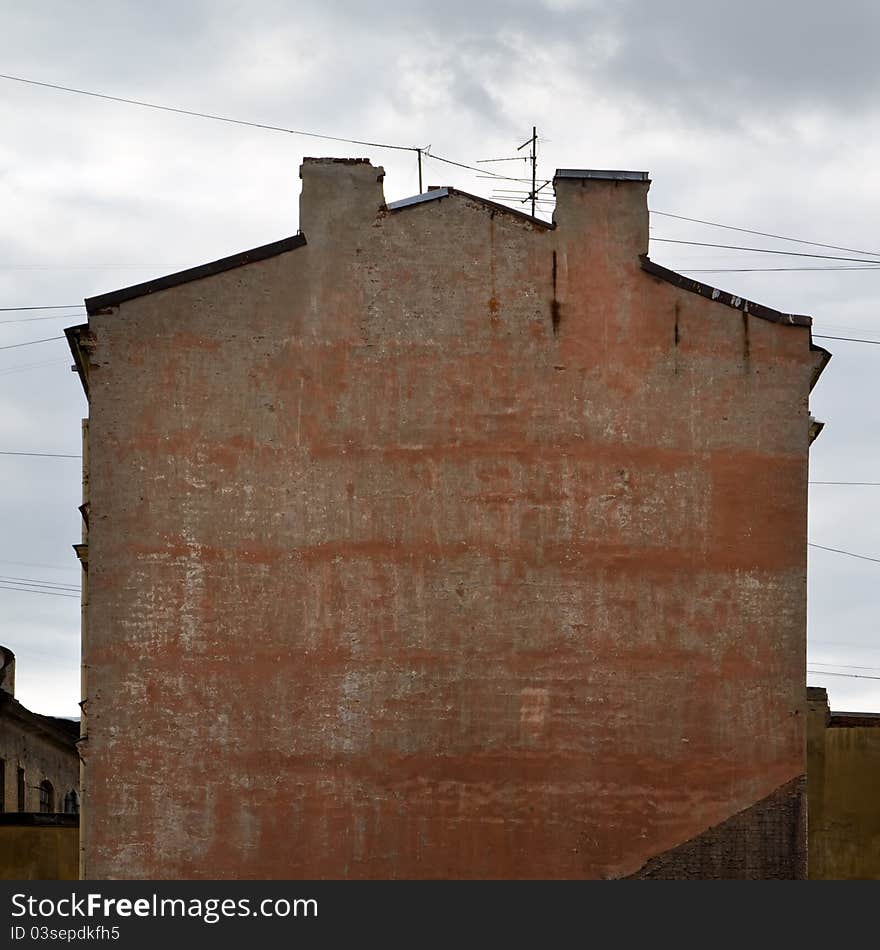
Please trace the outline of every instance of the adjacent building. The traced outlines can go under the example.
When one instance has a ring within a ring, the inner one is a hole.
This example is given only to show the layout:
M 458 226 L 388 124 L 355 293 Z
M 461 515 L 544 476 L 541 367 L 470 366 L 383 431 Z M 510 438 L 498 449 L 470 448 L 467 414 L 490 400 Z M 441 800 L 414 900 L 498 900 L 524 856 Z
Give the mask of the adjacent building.
M 15 699 L 15 657 L 11 650 L 0 646 L 0 880 L 76 879 L 78 871 L 78 816 L 80 800 L 79 761 L 76 744 L 79 736 L 79 722 L 34 713 Z
M 78 814 L 79 808 L 79 761 L 76 746 L 80 725 L 76 721 L 37 714 L 28 709 L 15 699 L 15 656 L 10 649 L 0 646 L 0 767 L 0 813 L 21 812 Z
M 814 879 L 837 880 L 880 880 L 880 713 L 830 711 L 826 689 L 819 687 L 808 687 L 808 704 L 809 878 Z
M 83 875 L 90 878 L 447 878 L 804 877 L 806 868 L 805 785 L 806 519 L 811 390 L 829 355 L 812 342 L 809 317 L 779 312 L 675 274 L 648 259 L 647 173 L 560 169 L 552 224 L 448 187 L 386 205 L 381 170 L 365 160 L 306 159 L 298 235 L 169 277 L 88 299 L 88 323 L 66 331 L 90 404 L 86 436 L 84 667 Z

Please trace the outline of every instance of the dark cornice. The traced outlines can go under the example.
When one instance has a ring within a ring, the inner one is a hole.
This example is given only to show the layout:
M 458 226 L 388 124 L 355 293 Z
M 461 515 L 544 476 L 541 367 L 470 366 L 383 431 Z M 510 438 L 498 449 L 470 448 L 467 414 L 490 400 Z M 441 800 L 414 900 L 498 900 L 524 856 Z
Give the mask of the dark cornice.
M 255 262 L 267 259 L 296 249 L 305 245 L 307 241 L 303 235 L 296 235 L 208 263 L 149 281 L 86 299 L 85 303 L 88 315 L 94 315 L 108 308 L 115 307 L 124 302 L 193 281 L 208 277 Z

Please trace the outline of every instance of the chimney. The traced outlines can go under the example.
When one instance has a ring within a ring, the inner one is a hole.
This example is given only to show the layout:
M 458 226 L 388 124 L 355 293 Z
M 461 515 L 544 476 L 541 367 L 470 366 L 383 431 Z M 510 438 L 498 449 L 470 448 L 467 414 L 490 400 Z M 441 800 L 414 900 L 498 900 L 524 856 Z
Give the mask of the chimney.
M 553 182 L 556 195 L 556 207 L 553 218 L 561 237 L 572 245 L 581 245 L 587 254 L 599 256 L 609 261 L 631 261 L 638 266 L 640 256 L 648 253 L 648 218 L 647 195 L 650 184 L 648 173 L 643 171 L 615 171 L 580 169 L 557 169 Z
M 13 652 L 7 648 L 0 646 L 0 679 L 0 690 L 5 692 L 14 697 L 15 693 L 15 656 Z
M 305 158 L 300 169 L 300 176 L 303 182 L 300 200 L 300 230 L 305 236 L 308 244 L 347 243 L 350 236 L 364 226 L 372 224 L 385 204 L 383 186 L 384 168 L 372 166 L 368 158 Z

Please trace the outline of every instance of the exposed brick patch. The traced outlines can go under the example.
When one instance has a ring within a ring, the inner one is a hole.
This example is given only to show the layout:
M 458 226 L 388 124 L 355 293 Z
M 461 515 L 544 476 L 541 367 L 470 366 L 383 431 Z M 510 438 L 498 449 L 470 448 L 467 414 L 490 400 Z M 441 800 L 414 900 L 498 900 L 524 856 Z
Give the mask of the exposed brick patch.
M 779 788 L 767 797 L 694 838 L 649 860 L 638 872 L 629 876 L 628 880 L 661 879 L 741 879 L 745 880 L 780 879 L 804 879 L 806 875 L 806 776 L 800 776 Z

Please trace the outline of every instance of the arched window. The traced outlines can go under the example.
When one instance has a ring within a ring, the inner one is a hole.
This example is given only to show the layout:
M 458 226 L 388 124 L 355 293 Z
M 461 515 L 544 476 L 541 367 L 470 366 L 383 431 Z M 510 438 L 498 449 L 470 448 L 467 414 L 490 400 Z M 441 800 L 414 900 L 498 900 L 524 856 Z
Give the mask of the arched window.
M 52 784 L 48 780 L 44 780 L 39 786 L 40 800 L 40 813 L 50 813 L 54 812 L 54 790 Z
M 64 812 L 68 814 L 79 814 L 79 796 L 75 790 L 71 790 L 65 795 L 64 802 Z

